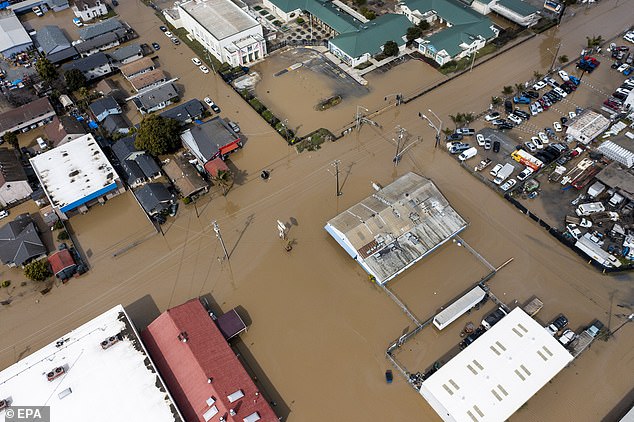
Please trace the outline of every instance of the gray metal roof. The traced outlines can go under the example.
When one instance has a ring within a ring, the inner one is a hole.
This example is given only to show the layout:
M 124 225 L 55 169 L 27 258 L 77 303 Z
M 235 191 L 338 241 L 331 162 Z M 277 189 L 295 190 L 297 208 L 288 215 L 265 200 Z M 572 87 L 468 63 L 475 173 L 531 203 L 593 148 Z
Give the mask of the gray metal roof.
M 62 66 L 62 70 L 67 71 L 73 69 L 77 69 L 84 72 L 94 69 L 109 63 L 108 57 L 104 53 L 100 52 L 90 56 L 72 61 L 63 65 Z
M 134 192 L 141 205 L 147 213 L 152 214 L 168 209 L 175 199 L 174 197 L 162 183 L 148 183 Z
M 99 115 L 108 110 L 115 109 L 121 109 L 115 99 L 111 96 L 107 96 L 102 98 L 95 101 L 88 106 L 95 117 Z
M 120 162 L 126 160 L 134 153 L 138 151 L 135 147 L 134 143 L 136 135 L 131 136 L 123 138 L 117 141 L 112 147 L 113 152 Z
M 47 253 L 47 251 L 42 242 L 35 226 L 29 214 L 25 213 L 17 216 L 14 220 L 6 224 L 0 228 L 0 260 L 5 264 L 14 264 L 19 266 L 31 259 Z
M 146 177 L 144 173 L 136 162 L 132 160 L 125 160 L 121 162 L 121 166 L 125 173 L 125 178 L 128 185 L 135 185 L 138 181 L 142 181 L 146 179 Z
M 75 44 L 75 47 L 79 53 L 84 53 L 101 47 L 113 43 L 122 38 L 125 33 L 124 29 L 119 30 L 102 34 L 88 40 Z
M 85 41 L 100 35 L 117 30 L 117 29 L 124 28 L 124 26 L 117 18 L 112 18 L 96 24 L 86 26 L 80 29 L 79 32 L 80 39 Z
M 22 24 L 12 10 L 0 10 L 0 52 L 12 49 L 12 48 L 32 43 L 32 41 Z
M 136 44 L 130 44 L 115 50 L 110 54 L 113 60 L 120 62 L 130 57 L 144 53 L 140 45 L 135 43 Z
M 56 64 L 66 60 L 74 57 L 78 55 L 78 53 L 75 48 L 71 46 L 71 47 L 65 49 L 51 54 L 47 55 L 47 59 L 53 63 Z
M 226 122 L 218 117 L 216 117 L 202 124 L 194 126 L 181 134 L 182 141 L 199 160 L 206 162 L 210 160 L 216 156 L 220 148 L 233 142 L 238 138 L 228 126 Z
M 178 93 L 172 83 L 168 83 L 146 92 L 134 98 L 134 102 L 137 107 L 148 110 L 162 103 L 178 97 Z
M 141 169 L 147 178 L 153 178 L 160 174 L 160 169 L 156 162 L 152 157 L 145 153 L 135 156 L 135 161 Z
M 160 116 L 177 120 L 181 123 L 185 123 L 201 116 L 204 112 L 205 108 L 201 101 L 197 99 L 193 99 L 183 103 L 179 104 L 172 108 L 161 113 Z
M 36 39 L 43 52 L 47 55 L 61 51 L 68 48 L 72 45 L 63 32 L 58 26 L 52 25 L 46 25 L 36 32 Z
M 107 116 L 101 123 L 104 129 L 110 134 L 114 133 L 120 129 L 129 129 L 130 125 L 126 121 L 121 114 L 113 114 Z

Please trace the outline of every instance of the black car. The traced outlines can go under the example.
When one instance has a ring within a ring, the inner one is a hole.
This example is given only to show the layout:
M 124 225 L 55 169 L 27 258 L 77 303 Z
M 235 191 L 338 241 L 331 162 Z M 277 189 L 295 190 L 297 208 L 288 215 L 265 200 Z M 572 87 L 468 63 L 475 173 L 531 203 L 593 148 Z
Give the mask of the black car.
M 616 69 L 622 65 L 622 62 L 618 61 L 614 62 L 611 66 L 612 69 Z
M 568 123 L 568 118 L 564 116 L 563 115 L 560 119 L 560 120 L 562 124 L 562 125 L 566 125 L 567 121 Z
M 530 114 L 524 111 L 519 109 L 515 109 L 514 113 L 519 116 L 526 120 L 529 120 L 530 118 Z
M 499 129 L 502 130 L 509 130 L 514 128 L 515 127 L 511 124 L 507 122 L 507 123 L 502 124 L 496 127 Z
M 165 26 L 162 25 L 158 28 L 163 32 L 167 32 L 168 30 L 169 29 Z
M 539 94 L 538 92 L 533 90 L 528 90 L 530 91 L 526 91 L 526 96 L 533 99 L 537 99 L 539 98 Z
M 156 49 L 156 51 L 160 50 L 160 45 L 158 43 L 154 42 L 151 44 L 155 51 Z
M 506 113 L 509 114 L 513 112 L 513 105 L 511 101 L 510 100 L 506 100 L 504 104 L 505 110 Z
M 560 330 L 567 326 L 568 322 L 568 320 L 562 313 L 560 316 L 555 319 L 552 323 L 554 325 Z
M 498 126 L 506 123 L 508 122 L 504 119 L 496 119 L 492 121 L 491 120 L 491 124 Z
M 627 97 L 627 96 L 623 94 L 618 92 L 615 92 L 611 94 L 612 96 L 613 97 L 624 101 Z
M 454 133 L 446 137 L 446 140 L 449 141 L 459 141 L 463 139 L 463 135 L 456 133 Z
M 493 145 L 493 149 L 494 153 L 498 153 L 500 149 L 500 142 L 498 141 L 494 141 Z

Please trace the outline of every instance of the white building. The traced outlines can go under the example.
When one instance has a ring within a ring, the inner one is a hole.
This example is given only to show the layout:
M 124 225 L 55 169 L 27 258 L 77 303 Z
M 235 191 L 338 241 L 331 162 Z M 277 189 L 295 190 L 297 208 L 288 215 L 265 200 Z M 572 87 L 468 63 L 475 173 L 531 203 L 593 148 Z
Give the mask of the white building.
M 422 383 L 420 393 L 444 421 L 449 422 L 501 422 L 505 421 L 568 364 L 574 358 L 545 328 L 528 315 L 520 308 L 516 308 Z
M 76 17 L 81 18 L 82 21 L 86 22 L 100 16 L 106 15 L 108 12 L 106 4 L 100 0 L 73 0 L 71 8 Z
M 525 0 L 492 0 L 489 5 L 489 9 L 522 26 L 530 27 L 536 24 L 540 18 L 539 10 Z
M 192 0 L 178 5 L 180 16 L 180 21 L 185 29 L 211 53 L 222 62 L 226 62 L 233 66 L 249 65 L 263 58 L 266 54 L 266 45 L 263 35 L 262 27 L 257 21 L 230 0 Z
M 384 284 L 411 266 L 456 235 L 466 227 L 467 223 L 453 208 L 431 180 L 417 174 L 410 172 L 370 196 L 332 219 L 326 224 L 325 229 L 364 270 L 380 284 Z
M 610 125 L 610 120 L 604 116 L 598 113 L 588 109 L 579 114 L 568 127 L 566 131 L 566 135 L 571 137 L 576 141 L 580 142 L 586 145 L 588 144 L 607 129 Z
M 38 155 L 30 159 L 31 164 L 53 208 L 62 219 L 67 219 L 78 212 L 85 213 L 89 207 L 98 203 L 103 204 L 107 200 L 125 191 L 122 183 L 112 166 L 92 135 L 88 134 Z
M 632 168 L 634 165 L 634 153 L 627 149 L 622 147 L 621 146 L 610 141 L 606 141 L 600 145 L 597 149 L 606 157 L 612 160 L 620 163 L 628 168 Z
M 105 422 L 125 420 L 132 421 L 179 422 L 183 419 L 155 366 L 140 340 L 136 330 L 122 306 L 118 305 L 17 362 L 0 373 L 0 400 L 8 400 L 10 406 L 50 406 L 50 420 L 69 422 Z
M 32 40 L 13 10 L 0 10 L 0 54 L 7 58 L 14 54 L 25 51 L 33 46 Z

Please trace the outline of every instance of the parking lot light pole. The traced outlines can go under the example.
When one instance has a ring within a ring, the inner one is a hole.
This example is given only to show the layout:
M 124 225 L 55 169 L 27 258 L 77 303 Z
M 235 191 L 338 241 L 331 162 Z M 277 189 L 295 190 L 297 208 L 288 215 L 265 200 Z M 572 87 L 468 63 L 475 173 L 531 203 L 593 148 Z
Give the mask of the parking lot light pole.
M 436 136 L 435 149 L 440 143 L 440 131 L 441 133 L 443 123 L 441 119 L 430 109 L 427 110 L 437 119 L 439 123 L 438 126 L 433 123 L 425 114 L 419 112 L 419 117 L 426 120 L 428 122 L 429 126 L 436 130 Z

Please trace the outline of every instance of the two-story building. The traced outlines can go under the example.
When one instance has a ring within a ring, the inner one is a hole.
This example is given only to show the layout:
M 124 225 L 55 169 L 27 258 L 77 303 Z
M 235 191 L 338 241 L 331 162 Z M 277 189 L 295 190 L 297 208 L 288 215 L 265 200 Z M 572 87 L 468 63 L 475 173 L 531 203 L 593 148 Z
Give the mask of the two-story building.
M 75 16 L 86 22 L 100 16 L 106 15 L 108 12 L 105 2 L 98 0 L 73 0 L 72 3 L 71 8 Z

